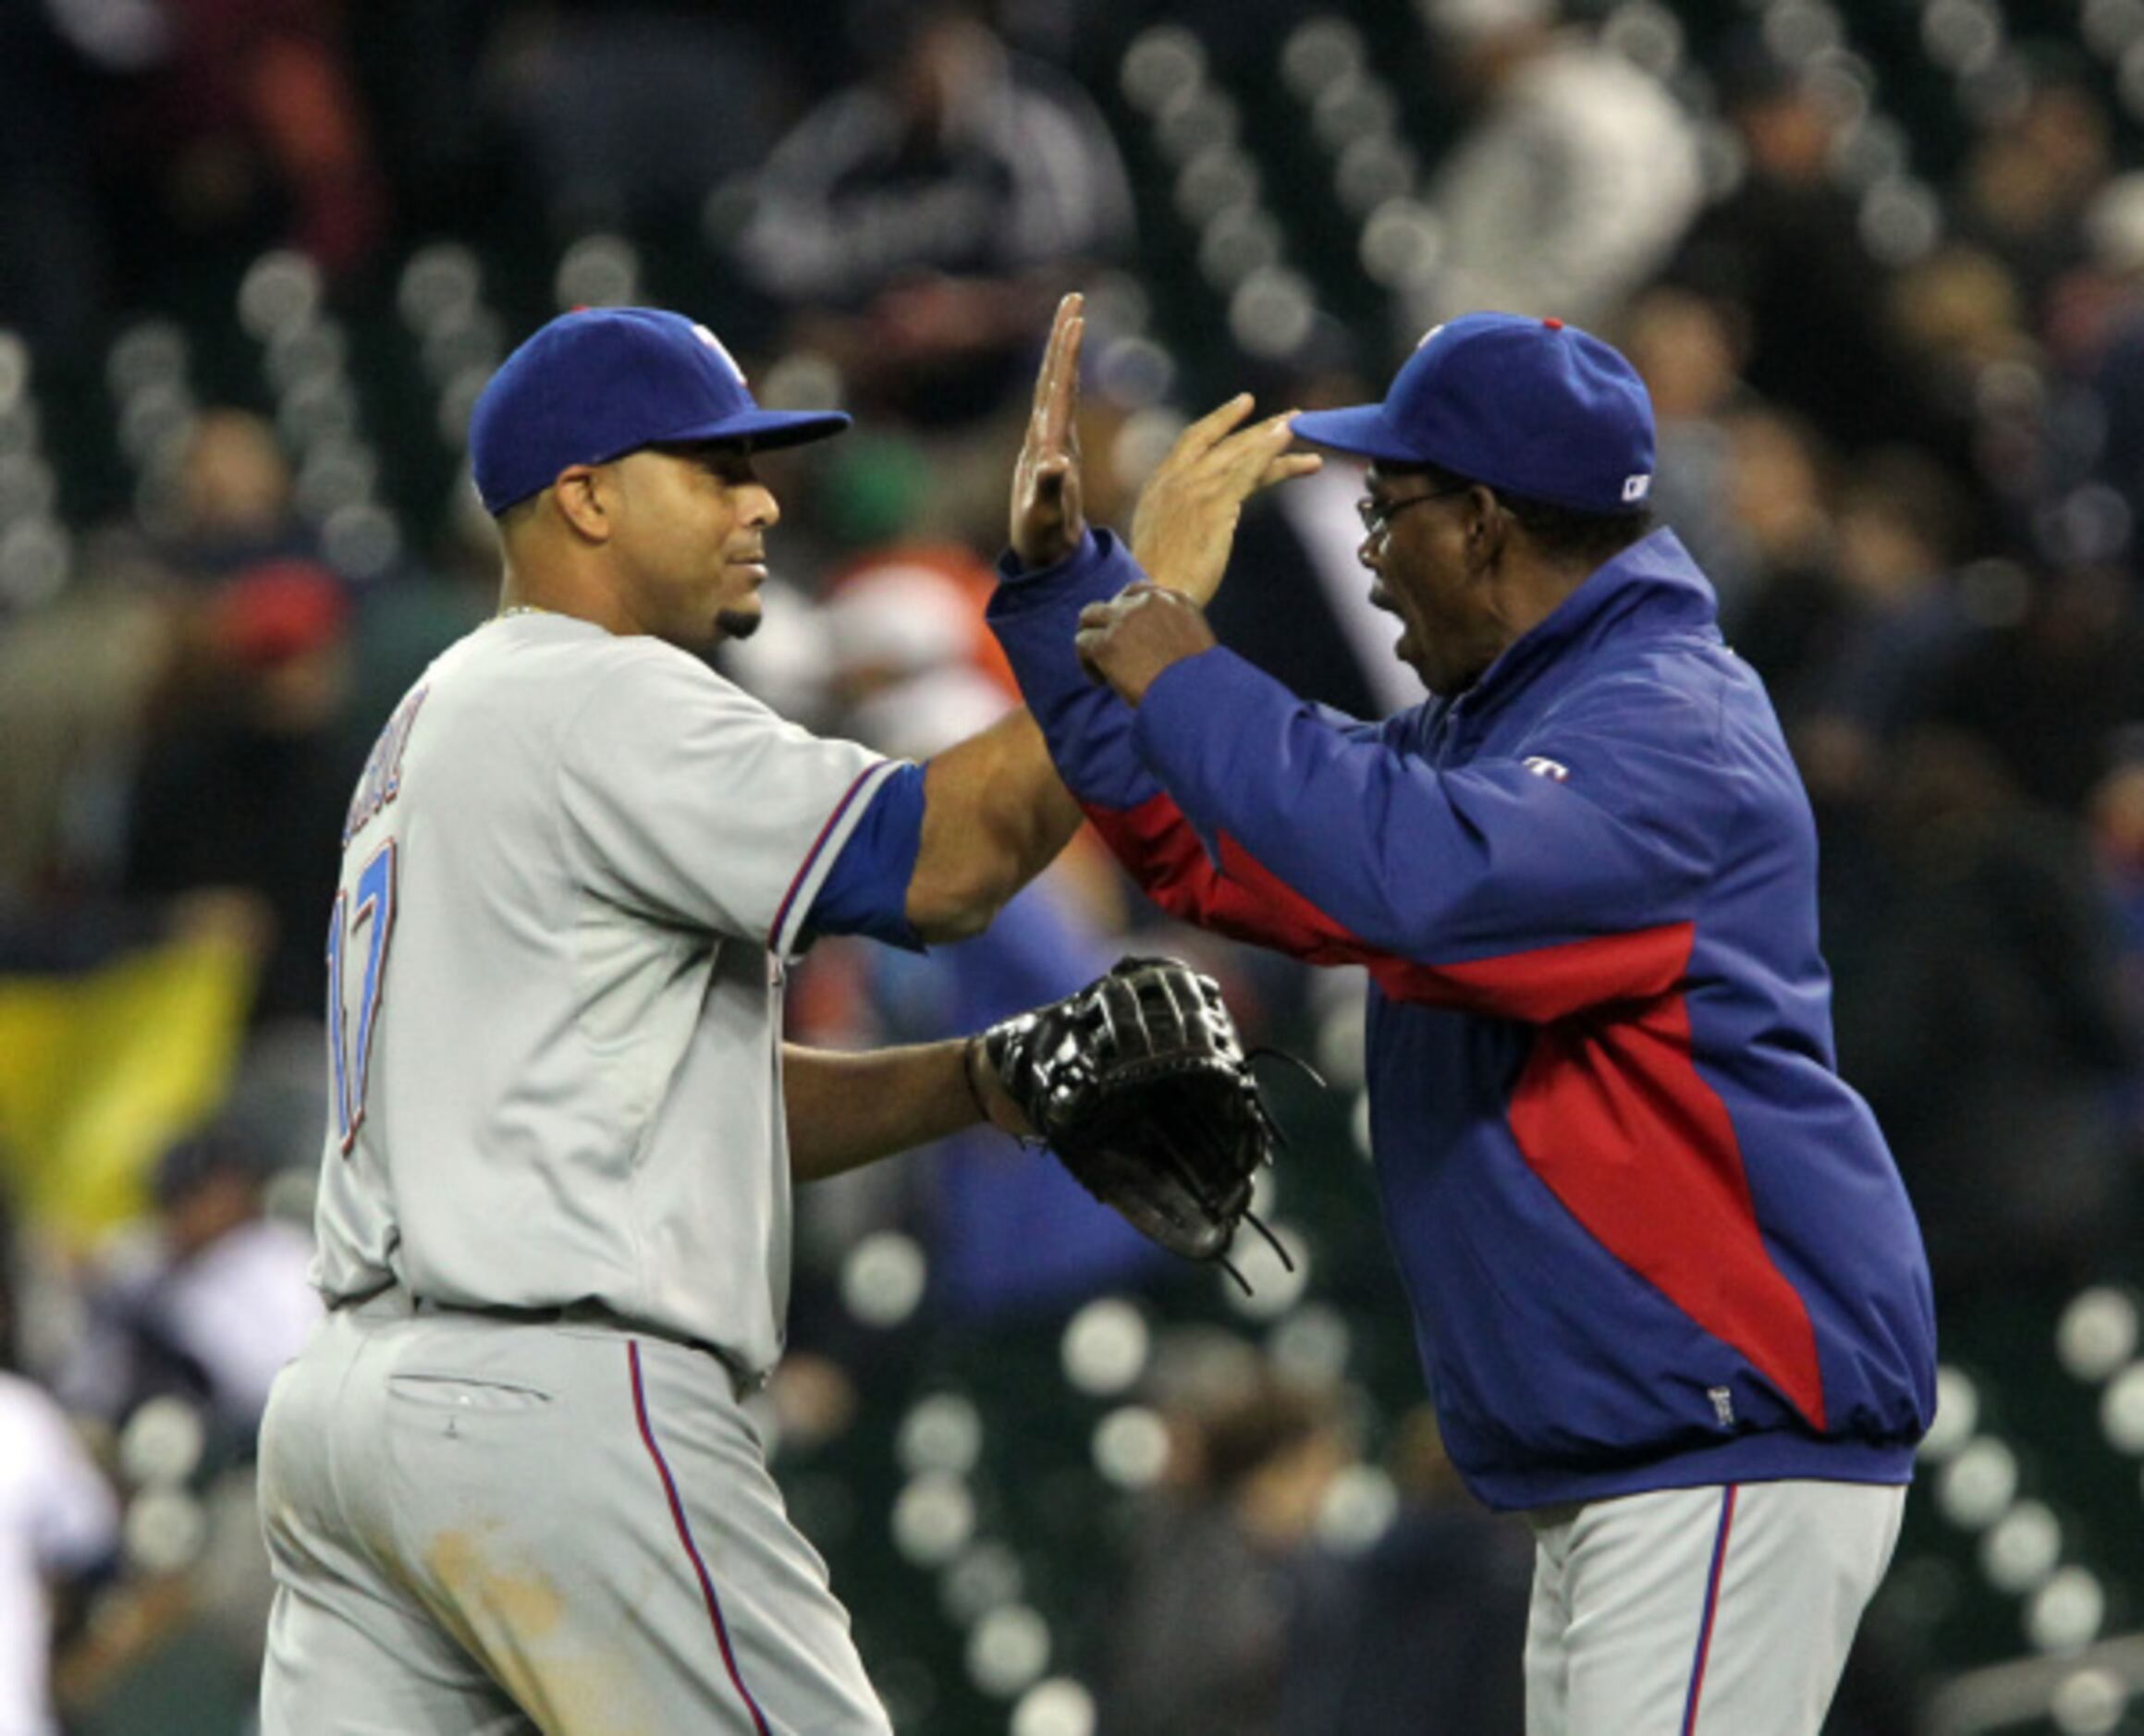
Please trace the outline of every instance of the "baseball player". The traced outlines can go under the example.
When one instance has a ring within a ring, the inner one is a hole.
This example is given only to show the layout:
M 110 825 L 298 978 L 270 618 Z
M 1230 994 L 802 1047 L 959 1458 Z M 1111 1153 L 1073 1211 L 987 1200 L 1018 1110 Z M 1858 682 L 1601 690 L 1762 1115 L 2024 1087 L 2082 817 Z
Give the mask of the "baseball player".
M 1281 452 L 1289 418 L 1240 432 L 1249 402 L 1228 404 L 1182 439 L 1141 499 L 1130 556 L 1104 532 L 1045 572 L 1009 558 L 991 615 L 1068 784 L 1152 896 L 1173 913 L 1317 962 L 1367 967 L 1370 1120 L 1384 1208 L 1450 1455 L 1480 1498 L 1532 1521 L 1538 1560 L 1525 1661 L 1529 1736 L 1814 1736 L 1897 1534 L 1914 1449 L 1933 1412 L 1933 1321 L 1927 1267 L 1913 1215 L 1876 1122 L 1835 1070 L 1808 806 L 1761 684 L 1721 642 L 1711 589 L 1673 534 L 1648 524 L 1654 429 L 1644 385 L 1613 348 L 1557 321 L 1476 313 L 1432 330 L 1377 404 L 1293 417 L 1296 437 L 1369 459 L 1361 558 L 1430 700 L 1376 726 L 1313 709 L 1215 642 L 1199 608 L 1219 584 L 1236 509 L 1213 485 L 1246 439 Z
M 111 1490 L 75 1433 L 68 1417 L 41 1387 L 0 1368 L 0 1730 L 10 1736 L 62 1736 L 52 1701 L 52 1587 L 108 1571 L 121 1546 L 120 1516 Z
M 862 933 L 900 945 L 972 933 L 1063 845 L 1079 818 L 1023 712 L 916 767 L 805 733 L 761 706 L 692 654 L 753 631 L 778 504 L 753 467 L 755 451 L 833 434 L 844 415 L 762 410 L 717 339 L 677 314 L 628 308 L 570 313 L 535 333 L 497 372 L 472 421 L 474 479 L 500 530 L 506 566 L 500 614 L 441 655 L 392 714 L 349 805 L 328 946 L 331 1108 L 321 1172 L 314 1277 L 331 1312 L 274 1390 L 262 1433 L 261 1504 L 277 1583 L 262 1695 L 268 1736 L 503 1732 L 883 1732 L 887 1727 L 819 1558 L 790 1523 L 741 1399 L 765 1380 L 782 1349 L 792 1188 L 990 1118 L 1021 1126 L 979 1041 L 832 1056 L 780 1043 L 783 974 L 813 934 Z M 1084 532 L 1068 426 L 1080 322 L 1076 297 L 1060 310 L 1014 482 L 1012 543 L 1045 566 L 1075 549 Z

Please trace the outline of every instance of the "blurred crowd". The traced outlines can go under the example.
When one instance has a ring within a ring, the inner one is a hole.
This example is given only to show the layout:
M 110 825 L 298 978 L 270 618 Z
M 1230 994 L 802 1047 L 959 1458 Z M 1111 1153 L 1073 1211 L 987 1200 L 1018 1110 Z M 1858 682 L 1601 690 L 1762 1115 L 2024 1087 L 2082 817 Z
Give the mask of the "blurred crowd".
M 983 621 L 1032 361 L 1057 294 L 1089 291 L 1090 365 L 1081 431 L 1091 518 L 1118 525 L 1182 419 L 1245 385 L 1271 409 L 1374 398 L 1422 329 L 1479 305 L 1574 319 L 1623 345 L 1650 385 L 1660 430 L 1658 507 L 1715 581 L 1728 639 L 1770 686 L 1818 812 L 1841 1061 L 1887 1129 L 1923 1220 L 1947 1330 L 1995 1299 L 2060 1300 L 2135 1267 L 2144 1086 L 2144 186 L 2131 107 L 2144 7 L 2091 6 L 2057 37 L 2011 36 L 2003 6 L 1931 3 L 1902 38 L 1822 0 L 1558 8 L 1548 0 L 1337 0 L 1327 12 L 1256 0 L 797 0 L 778 9 L 639 0 L 28 0 L 0 9 L 0 1736 L 49 1730 L 48 1695 L 77 1731 L 242 1730 L 265 1604 L 247 1461 L 268 1378 L 309 1326 L 307 1199 L 325 1115 L 323 938 L 343 808 L 379 722 L 429 659 L 493 608 L 496 549 L 455 462 L 473 382 L 558 305 L 646 298 L 721 330 L 768 403 L 844 400 L 858 430 L 765 467 L 783 506 L 765 630 L 725 653 L 725 671 L 801 722 L 920 759 L 1016 702 Z M 961 1031 L 1072 988 L 1132 945 L 1186 952 L 1222 976 L 1255 1037 L 1312 1049 L 1335 1082 L 1271 1188 L 1305 1276 L 1260 1269 L 1249 1309 L 1186 1282 L 1056 1172 L 981 1137 L 814 1191 L 802 1214 L 793 1355 L 766 1424 L 904 1728 L 1113 1733 L 1514 1730 L 1527 1544 L 1454 1488 L 1404 1347 L 1380 1358 L 1397 1320 L 1348 1104 L 1360 1078 L 1355 987 L 1164 925 L 1080 844 L 985 936 L 919 958 L 829 942 L 798 975 L 794 1035 L 840 1045 Z M 1215 615 L 1224 639 L 1313 698 L 1372 716 L 1417 699 L 1356 563 L 1358 478 L 1333 465 L 1253 511 Z M 930 1402 L 1016 1441 L 1034 1389 L 1066 1418 L 1053 1473 L 1075 1513 L 1059 1561 L 1020 1559 L 1019 1511 Z M 934 1571 L 948 1639 L 873 1619 Z M 1835 1730 L 1912 1729 L 1894 1690 L 1845 1694 Z

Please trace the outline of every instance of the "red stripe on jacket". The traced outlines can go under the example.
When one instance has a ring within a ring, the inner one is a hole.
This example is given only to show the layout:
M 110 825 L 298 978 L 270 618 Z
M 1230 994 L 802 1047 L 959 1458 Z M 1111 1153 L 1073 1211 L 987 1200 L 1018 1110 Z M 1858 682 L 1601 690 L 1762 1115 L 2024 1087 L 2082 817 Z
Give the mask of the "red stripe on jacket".
M 1687 1000 L 1676 993 L 1612 1021 L 1569 1021 L 1540 1026 L 1506 1113 L 1511 1131 L 1528 1164 L 1597 1241 L 1670 1299 L 1692 1322 L 1740 1351 L 1819 1433 L 1826 1427 L 1826 1409 L 1814 1328 L 1803 1299 L 1774 1264 L 1758 1228 L 1736 1136 L 1725 1106 L 1694 1065 Z
M 1696 935 L 1689 921 L 1438 966 L 1383 953 L 1352 934 L 1223 833 L 1219 868 L 1172 799 L 1163 793 L 1125 813 L 1087 805 L 1087 816 L 1152 899 L 1175 917 L 1318 964 L 1362 963 L 1391 999 L 1470 1009 L 1534 1025 L 1534 1046 L 1507 1110 L 1508 1126 L 1528 1165 L 1596 1241 L 1673 1302 L 1694 1324 L 1736 1349 L 1820 1432 L 1826 1407 L 1814 1330 L 1805 1302 L 1773 1262 L 1758 1229 L 1737 1137 L 1724 1103 L 1696 1070 L 1687 1003 L 1680 989 Z M 1611 1020 L 1573 1017 L 1611 1000 L 1631 1004 Z
M 1229 835 L 1220 835 L 1219 869 L 1171 798 L 1163 793 L 1125 813 L 1086 804 L 1086 815 L 1152 899 L 1170 915 L 1317 964 L 1363 964 L 1392 999 L 1453 1007 L 1533 1022 L 1548 1021 L 1608 999 L 1645 997 L 1664 993 L 1677 983 L 1688 959 L 1694 926 L 1685 922 L 1501 955 L 1492 959 L 1431 966 L 1379 950 L 1349 931 L 1260 862 Z

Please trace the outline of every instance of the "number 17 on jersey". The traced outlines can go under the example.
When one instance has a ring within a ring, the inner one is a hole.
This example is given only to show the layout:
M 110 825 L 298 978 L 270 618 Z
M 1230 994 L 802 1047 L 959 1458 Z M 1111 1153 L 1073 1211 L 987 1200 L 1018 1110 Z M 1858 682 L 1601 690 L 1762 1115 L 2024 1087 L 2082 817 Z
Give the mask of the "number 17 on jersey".
M 362 1121 L 370 1060 L 383 988 L 386 952 L 394 924 L 398 865 L 397 839 L 383 837 L 360 873 L 354 889 L 338 890 L 334 903 L 327 943 L 328 991 L 327 1024 L 331 1058 L 331 1111 L 341 1151 L 348 1155 Z M 345 850 L 399 792 L 404 752 L 428 689 L 421 686 L 405 698 L 378 738 L 349 806 L 342 840 Z
M 385 958 L 394 921 L 397 858 L 396 840 L 386 838 L 365 864 L 352 894 L 339 890 L 333 905 L 326 955 L 328 970 L 328 1031 L 332 1074 L 332 1111 L 342 1153 L 349 1155 L 361 1122 L 372 1045 L 379 1009 Z M 363 960 L 355 1007 L 348 1005 L 346 960 Z

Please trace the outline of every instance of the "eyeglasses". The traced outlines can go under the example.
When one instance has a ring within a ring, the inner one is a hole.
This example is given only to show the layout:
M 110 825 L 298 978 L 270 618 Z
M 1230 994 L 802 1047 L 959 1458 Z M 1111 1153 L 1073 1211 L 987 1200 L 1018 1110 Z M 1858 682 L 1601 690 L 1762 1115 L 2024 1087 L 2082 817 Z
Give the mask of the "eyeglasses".
M 1381 542 L 1388 534 L 1391 521 L 1414 506 L 1452 496 L 1468 492 L 1475 484 L 1471 483 L 1462 483 L 1408 497 L 1388 506 L 1382 506 L 1373 497 L 1366 495 L 1356 501 L 1356 510 L 1370 539 Z

